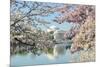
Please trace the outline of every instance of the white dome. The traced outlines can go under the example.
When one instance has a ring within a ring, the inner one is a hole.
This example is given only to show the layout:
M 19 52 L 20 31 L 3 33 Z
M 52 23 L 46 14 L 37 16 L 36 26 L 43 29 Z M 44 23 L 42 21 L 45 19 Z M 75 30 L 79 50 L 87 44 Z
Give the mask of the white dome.
M 54 25 L 49 28 L 55 30 L 60 29 Z
M 53 25 L 54 26 L 49 27 L 52 29 L 55 29 L 57 27 Z
M 47 32 L 51 32 L 52 30 L 51 29 L 47 29 Z
M 58 27 L 57 29 L 57 27 L 53 25 L 54 26 L 51 26 L 48 30 L 47 28 L 47 32 L 55 31 L 59 29 Z

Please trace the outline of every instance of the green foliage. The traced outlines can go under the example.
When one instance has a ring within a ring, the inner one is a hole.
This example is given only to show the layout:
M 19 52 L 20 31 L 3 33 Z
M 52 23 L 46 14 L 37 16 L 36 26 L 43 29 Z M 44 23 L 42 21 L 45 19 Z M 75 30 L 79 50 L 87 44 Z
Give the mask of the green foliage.
M 53 54 L 53 48 L 48 48 L 47 51 L 48 52 L 46 53 Z

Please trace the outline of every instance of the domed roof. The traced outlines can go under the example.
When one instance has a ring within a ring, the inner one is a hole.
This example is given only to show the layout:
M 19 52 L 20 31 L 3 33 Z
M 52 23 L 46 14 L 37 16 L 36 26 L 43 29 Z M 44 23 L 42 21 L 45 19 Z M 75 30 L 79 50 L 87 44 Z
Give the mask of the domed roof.
M 53 25 L 49 28 L 52 29 L 60 29 L 54 25 Z

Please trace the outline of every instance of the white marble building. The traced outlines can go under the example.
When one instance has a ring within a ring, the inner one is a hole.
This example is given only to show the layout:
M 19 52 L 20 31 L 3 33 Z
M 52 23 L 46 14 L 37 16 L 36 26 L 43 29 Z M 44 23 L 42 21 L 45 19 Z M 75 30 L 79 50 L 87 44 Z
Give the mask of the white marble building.
M 54 39 L 58 42 L 63 42 L 64 40 L 64 35 L 65 31 L 60 30 L 56 30 L 53 35 L 54 35 Z

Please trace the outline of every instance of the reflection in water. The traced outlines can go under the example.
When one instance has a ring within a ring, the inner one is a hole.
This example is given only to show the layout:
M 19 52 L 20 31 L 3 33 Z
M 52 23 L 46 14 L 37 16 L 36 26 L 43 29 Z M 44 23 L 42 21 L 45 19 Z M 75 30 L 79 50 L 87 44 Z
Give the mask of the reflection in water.
M 66 46 L 62 44 L 56 44 L 53 49 L 51 53 L 48 52 L 47 55 L 49 59 L 54 59 L 59 57 L 60 56 L 64 55 L 66 52 Z
M 12 55 L 11 58 L 11 66 L 16 66 L 31 65 L 43 64 L 47 64 L 62 63 L 67 63 L 71 61 L 72 59 L 72 54 L 71 54 L 69 49 L 66 49 L 66 45 L 64 44 L 57 44 L 52 48 L 47 48 L 49 49 L 45 52 L 44 50 L 44 52 L 39 50 L 38 52 L 37 50 L 37 54 L 31 52 L 31 51 L 28 53 L 23 55 L 19 54 Z M 77 56 L 78 58 L 78 53 Z
M 70 52 L 70 51 L 69 47 L 70 49 L 72 42 L 73 41 L 69 40 L 66 41 L 62 39 L 64 38 L 61 38 L 63 33 L 62 31 L 56 31 L 55 34 L 55 38 L 54 36 L 55 40 L 55 41 L 54 45 L 53 43 L 51 47 L 47 47 L 42 45 L 44 47 L 42 48 L 41 46 L 39 47 L 35 45 L 32 46 L 19 44 L 20 45 L 14 46 L 16 45 L 11 46 L 11 56 L 12 54 L 11 59 L 11 66 L 16 66 L 31 65 L 43 64 L 47 64 L 62 63 L 67 63 L 71 61 L 72 59 L 71 60 L 72 56 Z

